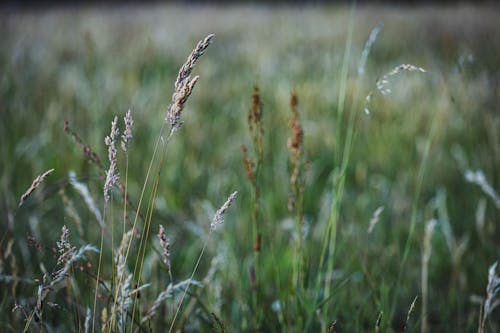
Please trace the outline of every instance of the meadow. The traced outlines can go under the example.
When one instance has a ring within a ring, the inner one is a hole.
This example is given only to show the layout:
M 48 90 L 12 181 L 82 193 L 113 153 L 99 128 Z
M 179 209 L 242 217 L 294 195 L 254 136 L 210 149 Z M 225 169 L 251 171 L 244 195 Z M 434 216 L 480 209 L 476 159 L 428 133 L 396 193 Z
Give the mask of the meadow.
M 126 5 L 113 7 L 57 7 L 35 10 L 0 7 L 0 303 L 0 332 L 496 332 L 500 330 L 500 270 L 495 264 L 500 258 L 500 26 L 497 6 L 403 7 L 377 6 L 229 6 Z

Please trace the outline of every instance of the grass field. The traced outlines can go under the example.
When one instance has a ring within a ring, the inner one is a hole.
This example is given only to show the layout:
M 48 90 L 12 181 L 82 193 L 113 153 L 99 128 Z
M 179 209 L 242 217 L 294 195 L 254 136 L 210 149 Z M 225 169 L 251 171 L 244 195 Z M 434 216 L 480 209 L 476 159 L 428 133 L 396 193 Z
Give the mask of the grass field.
M 189 7 L 153 5 L 145 6 L 54 8 L 36 11 L 0 8 L 0 213 L 0 331 L 5 332 L 371 332 L 498 332 L 500 327 L 498 267 L 492 266 L 500 257 L 500 29 L 497 6 L 418 7 L 350 6 L 324 7 Z M 113 186 L 107 202 L 102 191 L 110 164 L 105 138 L 116 115 L 120 134 L 124 132 L 123 117 L 130 108 L 133 119 L 133 136 L 126 153 L 120 148 L 120 137 L 115 138 L 118 152 L 116 164 L 122 186 Z M 190 96 L 177 73 L 197 43 L 213 32 L 213 39 L 190 74 L 200 76 Z M 376 25 L 381 29 L 368 50 L 365 44 Z M 55 170 L 28 190 L 36 177 L 51 169 Z M 366 64 L 359 70 L 363 49 L 367 50 Z M 183 124 L 175 131 L 175 116 L 180 114 Z M 223 205 L 233 191 L 239 192 L 234 200 Z

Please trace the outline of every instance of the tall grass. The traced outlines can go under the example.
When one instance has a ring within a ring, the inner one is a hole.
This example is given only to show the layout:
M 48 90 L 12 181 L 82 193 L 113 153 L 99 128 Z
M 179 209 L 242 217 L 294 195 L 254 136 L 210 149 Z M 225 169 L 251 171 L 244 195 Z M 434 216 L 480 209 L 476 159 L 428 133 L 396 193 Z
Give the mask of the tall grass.
M 474 42 L 484 34 L 494 34 L 498 25 L 488 10 L 477 8 L 404 11 L 373 8 L 369 15 L 364 7 L 302 9 L 299 23 L 296 9 L 282 9 L 281 13 L 249 8 L 186 9 L 160 6 L 122 14 L 132 22 L 126 26 L 106 13 L 71 11 L 41 13 L 40 18 L 73 18 L 68 33 L 84 41 L 81 45 L 63 36 L 52 36 L 50 22 L 24 12 L 5 14 L 6 47 L 0 50 L 0 65 L 5 77 L 0 82 L 0 100 L 5 107 L 0 124 L 1 152 L 12 159 L 0 168 L 2 236 L 0 241 L 1 331 L 214 332 L 426 332 L 460 330 L 486 332 L 498 330 L 498 275 L 493 264 L 498 258 L 498 135 L 495 57 L 500 49 L 494 38 L 487 50 Z M 185 60 L 188 49 L 207 31 L 218 32 L 200 40 Z M 462 25 L 440 19 L 460 16 Z M 170 81 L 174 82 L 172 96 L 165 95 Z M 483 22 L 476 32 L 466 27 Z

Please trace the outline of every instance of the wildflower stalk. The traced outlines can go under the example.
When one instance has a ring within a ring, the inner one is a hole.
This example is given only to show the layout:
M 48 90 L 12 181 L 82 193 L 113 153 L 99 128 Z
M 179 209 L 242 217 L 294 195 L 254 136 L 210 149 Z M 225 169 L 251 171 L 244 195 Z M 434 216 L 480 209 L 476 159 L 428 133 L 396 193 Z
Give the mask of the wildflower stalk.
M 290 120 L 289 125 L 291 132 L 287 145 L 290 153 L 290 191 L 288 201 L 288 209 L 290 213 L 296 220 L 295 224 L 297 237 L 295 249 L 295 256 L 293 272 L 293 289 L 299 291 L 301 288 L 300 282 L 302 275 L 304 263 L 303 244 L 304 239 L 303 230 L 303 211 L 304 189 L 303 169 L 304 167 L 304 149 L 303 145 L 304 137 L 303 129 L 299 119 L 298 106 L 298 100 L 295 90 L 290 95 L 290 105 L 292 116 Z
M 133 130 L 133 118 L 130 110 L 128 110 L 124 118 L 123 117 L 125 128 L 121 136 L 121 146 L 122 150 L 125 154 L 126 161 L 125 170 L 125 182 L 123 186 L 123 195 L 124 199 L 123 216 L 122 239 L 118 252 L 116 256 L 117 258 L 114 263 L 117 268 L 117 273 L 116 277 L 113 281 L 116 287 L 115 290 L 115 294 L 112 309 L 116 308 L 119 295 L 120 288 L 123 282 L 125 270 L 120 268 L 121 265 L 125 266 L 127 261 L 123 261 L 125 246 L 132 237 L 128 235 L 135 229 L 131 229 L 128 233 L 126 230 L 128 191 L 128 175 L 129 161 L 128 148 L 133 137 L 132 128 Z M 114 329 L 115 325 L 115 313 L 112 311 L 109 329 Z M 121 264 L 118 260 L 119 257 L 123 262 Z M 113 253 L 113 259 L 115 256 Z
M 248 124 L 252 142 L 252 146 L 254 151 L 255 161 L 250 161 L 246 155 L 246 148 L 244 148 L 244 163 L 246 167 L 247 175 L 251 183 L 253 194 L 252 217 L 252 225 L 254 244 L 254 257 L 255 283 L 256 287 L 258 284 L 258 273 L 259 269 L 258 260 L 259 254 L 261 250 L 261 237 L 262 237 L 259 226 L 260 214 L 260 178 L 263 161 L 263 133 L 264 135 L 262 119 L 263 115 L 262 108 L 262 103 L 260 97 L 260 92 L 258 87 L 254 87 L 252 95 L 252 105 L 248 115 Z
M 253 250 L 254 261 L 249 267 L 250 285 L 252 292 L 252 306 L 256 313 L 253 319 L 255 327 L 260 320 L 261 314 L 258 305 L 258 291 L 260 280 L 260 267 L 259 260 L 262 244 L 262 234 L 260 222 L 260 202 L 261 180 L 261 175 L 263 163 L 263 138 L 264 134 L 263 123 L 263 111 L 259 88 L 257 86 L 253 88 L 252 97 L 252 103 L 248 113 L 247 122 L 253 150 L 253 159 L 249 156 L 247 148 L 243 145 L 241 148 L 243 155 L 243 162 L 246 174 L 251 186 L 252 194 L 252 238 L 254 243 Z
M 38 176 L 34 179 L 31 185 L 25 192 L 21 197 L 18 206 L 18 208 L 22 206 L 23 204 L 28 198 L 35 190 L 36 188 L 40 186 L 43 181 L 54 171 L 54 169 L 50 169 Z

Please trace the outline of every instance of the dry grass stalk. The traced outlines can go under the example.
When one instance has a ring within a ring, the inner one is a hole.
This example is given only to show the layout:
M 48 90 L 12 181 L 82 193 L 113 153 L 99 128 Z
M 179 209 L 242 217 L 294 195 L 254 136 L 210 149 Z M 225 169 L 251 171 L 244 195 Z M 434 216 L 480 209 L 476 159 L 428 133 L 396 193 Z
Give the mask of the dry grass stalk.
M 115 263 L 117 272 L 116 275 L 118 281 L 115 285 L 115 296 L 113 305 L 111 310 L 110 323 L 111 327 L 114 327 L 115 321 L 118 315 L 119 327 L 123 320 L 121 311 L 125 304 L 123 295 L 129 292 L 130 280 L 124 280 L 125 274 L 127 270 L 126 267 L 126 250 L 130 240 L 133 235 L 133 230 L 130 230 L 123 235 L 123 236 L 118 249 L 115 256 Z M 130 274 L 126 279 L 131 279 Z
M 57 243 L 57 247 L 60 254 L 57 263 L 63 265 L 63 267 L 53 273 L 53 279 L 48 283 L 49 276 L 44 275 L 42 282 L 38 287 L 36 304 L 35 308 L 28 319 L 25 327 L 25 331 L 29 328 L 30 324 L 33 319 L 40 321 L 42 320 L 43 309 L 47 296 L 53 291 L 57 285 L 64 281 L 70 270 L 73 264 L 83 259 L 86 259 L 85 253 L 90 251 L 95 252 L 100 252 L 97 248 L 88 244 L 83 246 L 76 252 L 76 247 L 71 246 L 69 239 L 69 232 L 65 225 L 62 229 L 61 239 Z M 70 256 L 66 255 L 69 253 L 71 254 Z
M 393 91 L 388 87 L 392 77 L 400 73 L 405 72 L 418 72 L 425 73 L 427 72 L 424 68 L 409 64 L 402 64 L 397 66 L 393 69 L 376 80 L 376 89 L 383 95 L 388 95 Z M 370 114 L 369 105 L 374 94 L 374 91 L 370 91 L 365 98 L 365 102 L 364 111 L 366 114 Z
M 189 56 L 187 60 L 181 68 L 176 79 L 174 86 L 174 92 L 169 106 L 167 111 L 166 120 L 169 125 L 170 123 L 170 133 L 175 132 L 182 125 L 181 116 L 182 111 L 184 108 L 185 103 L 190 96 L 199 76 L 195 76 L 192 80 L 190 76 L 192 71 L 195 66 L 197 61 L 204 53 L 210 44 L 214 35 L 210 34 L 202 40 L 198 42 L 198 44 Z
M 38 176 L 34 179 L 31 185 L 21 197 L 18 206 L 18 208 L 22 205 L 35 190 L 35 189 L 39 187 L 42 182 L 55 170 L 51 169 Z
M 210 228 L 211 228 L 211 231 L 215 231 L 217 227 L 221 225 L 224 221 L 224 217 L 226 213 L 229 208 L 233 203 L 235 200 L 237 196 L 237 191 L 234 191 L 227 199 L 225 203 L 216 211 L 212 220 Z
M 247 178 L 249 179 L 253 194 L 252 221 L 252 234 L 254 241 L 254 254 L 260 253 L 262 241 L 262 236 L 259 230 L 260 194 L 260 174 L 263 162 L 263 138 L 264 134 L 263 123 L 263 111 L 259 88 L 255 86 L 252 93 L 251 100 L 251 106 L 248 113 L 247 122 L 250 136 L 252 141 L 253 155 L 254 155 L 253 159 L 249 156 L 248 151 L 245 145 L 240 146 L 243 154 L 243 162 Z
M 71 259 L 76 248 L 71 246 L 69 242 L 69 232 L 68 228 L 64 225 L 62 229 L 60 240 L 56 242 L 57 252 L 59 253 L 59 257 L 57 259 L 57 265 L 63 265 Z
M 298 110 L 298 99 L 297 94 L 293 91 L 290 98 L 290 104 L 292 115 L 292 117 L 289 123 L 289 127 L 291 131 L 291 135 L 288 139 L 287 145 L 290 152 L 291 173 L 290 174 L 290 185 L 291 191 L 288 200 L 288 208 L 291 213 L 295 212 L 296 205 L 296 201 L 299 196 L 304 190 L 303 185 L 298 178 L 301 176 L 304 152 L 303 144 L 304 140 L 304 134 L 302 126 L 300 122 Z
M 128 110 L 124 118 L 125 129 L 121 137 L 121 147 L 124 152 L 127 152 L 128 146 L 131 141 L 133 137 L 132 131 L 133 125 L 133 120 L 130 109 Z
M 171 283 L 173 283 L 173 279 L 171 267 L 170 256 L 170 247 L 171 245 L 169 240 L 166 235 L 164 228 L 161 224 L 159 227 L 159 232 L 158 236 L 160 241 L 160 244 L 163 250 L 163 261 L 166 265 Z
M 91 162 L 95 165 L 99 173 L 99 177 L 101 178 L 102 174 L 106 174 L 100 158 L 97 153 L 94 152 L 88 144 L 84 144 L 82 140 L 75 131 L 72 130 L 69 126 L 69 122 L 65 119 L 64 125 L 64 129 L 67 134 L 71 136 L 74 142 L 79 146 L 83 147 L 84 154 L 88 159 Z M 133 205 L 128 196 L 125 194 L 126 186 L 123 186 L 118 179 L 118 187 L 123 195 L 124 202 L 136 212 L 141 219 L 144 220 L 144 217 L 142 213 L 137 211 L 137 208 Z M 133 121 L 130 125 L 130 130 L 133 123 Z M 127 119 L 125 125 L 127 128 Z M 129 142 L 127 140 L 127 145 Z
M 120 245 L 116 253 L 115 258 L 115 262 L 117 269 L 117 276 L 120 282 L 122 280 L 126 271 L 126 250 L 131 238 L 132 238 L 133 234 L 133 230 L 130 230 L 124 234 L 121 241 Z
M 258 191 L 256 182 L 257 172 L 263 157 L 263 135 L 264 133 L 262 121 L 263 117 L 262 104 L 260 98 L 260 92 L 258 87 L 254 87 L 252 94 L 252 104 L 249 110 L 247 118 L 248 127 L 257 161 L 251 159 L 248 154 L 248 150 L 245 145 L 240 146 L 243 154 L 243 162 L 246 174 L 252 186 L 257 193 L 258 198 Z
M 110 135 L 105 137 L 105 143 L 108 148 L 108 157 L 110 164 L 109 168 L 106 172 L 106 178 L 103 191 L 104 193 L 105 202 L 109 202 L 110 198 L 110 192 L 114 186 L 116 186 L 119 182 L 119 175 L 117 172 L 117 157 L 116 140 L 119 135 L 119 130 L 117 126 L 117 117 L 115 116 L 111 124 L 111 130 Z
M 402 64 L 397 66 L 392 70 L 384 75 L 376 81 L 376 86 L 382 95 L 387 95 L 392 92 L 388 85 L 390 81 L 391 77 L 403 72 L 419 72 L 424 73 L 427 71 L 421 67 L 416 66 L 409 64 Z

